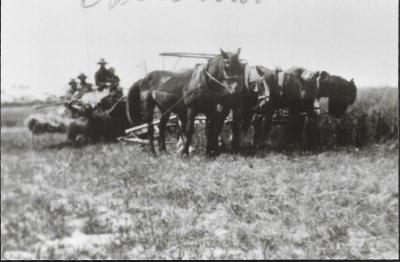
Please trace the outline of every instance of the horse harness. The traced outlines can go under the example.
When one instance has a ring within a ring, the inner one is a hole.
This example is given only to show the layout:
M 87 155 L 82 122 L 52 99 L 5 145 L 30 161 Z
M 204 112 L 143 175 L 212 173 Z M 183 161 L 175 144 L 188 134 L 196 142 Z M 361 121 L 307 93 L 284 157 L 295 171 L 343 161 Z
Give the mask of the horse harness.
M 276 77 L 278 90 L 279 96 L 282 96 L 283 94 L 283 89 L 285 78 L 285 73 L 283 71 L 279 70 L 275 70 L 275 75 Z
M 212 80 L 222 87 L 227 88 L 228 88 L 227 84 L 223 83 L 211 75 L 207 70 L 205 65 L 199 65 L 195 67 L 195 71 L 197 69 L 199 69 Z M 181 102 L 190 95 L 195 92 L 196 89 L 193 89 L 190 91 L 182 97 L 162 114 L 161 117 L 162 117 L 170 112 L 175 106 Z M 241 76 L 239 75 L 228 76 L 225 70 L 226 69 L 223 70 L 224 80 L 230 80 L 234 79 L 237 80 L 241 78 Z M 221 112 L 222 105 L 218 104 L 217 107 L 217 111 Z
M 316 110 L 320 111 L 320 106 L 318 101 L 318 97 L 320 92 L 320 85 L 321 73 L 319 72 L 306 71 L 302 73 L 301 78 L 305 81 L 310 81 L 312 82 L 314 78 L 315 80 L 315 93 L 316 97 L 314 98 L 313 109 Z
M 320 80 L 321 76 L 319 72 L 318 71 L 318 75 L 316 79 L 316 93 L 319 94 L 320 90 Z
M 212 80 L 218 84 L 222 87 L 225 88 L 229 88 L 229 86 L 227 84 L 220 81 L 214 77 L 206 70 L 202 71 Z M 228 75 L 224 69 L 223 72 L 224 77 L 223 81 L 239 81 L 241 77 L 242 76 L 238 75 L 228 76 Z

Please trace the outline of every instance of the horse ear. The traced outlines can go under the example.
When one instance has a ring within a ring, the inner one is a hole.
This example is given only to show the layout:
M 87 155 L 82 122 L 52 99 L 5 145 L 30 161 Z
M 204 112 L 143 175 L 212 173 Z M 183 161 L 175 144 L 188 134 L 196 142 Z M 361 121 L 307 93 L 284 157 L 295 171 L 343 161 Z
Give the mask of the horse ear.
M 354 84 L 354 80 L 353 78 L 349 81 L 353 84 Z
M 239 56 L 241 51 L 241 50 L 240 46 L 237 50 L 237 56 Z
M 322 77 L 328 76 L 328 73 L 325 71 L 321 71 L 320 74 L 321 78 Z
M 261 70 L 263 69 L 258 66 L 256 66 L 257 73 L 261 76 L 265 75 L 265 71 L 263 70 Z
M 221 48 L 220 49 L 221 54 L 224 58 L 228 57 L 227 53 Z

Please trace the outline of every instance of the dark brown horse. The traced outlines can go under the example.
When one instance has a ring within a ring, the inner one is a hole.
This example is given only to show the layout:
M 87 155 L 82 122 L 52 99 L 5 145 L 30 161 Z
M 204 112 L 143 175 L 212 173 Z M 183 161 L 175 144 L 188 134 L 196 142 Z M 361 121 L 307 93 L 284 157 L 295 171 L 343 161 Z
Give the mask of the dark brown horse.
M 324 71 L 317 71 L 313 72 L 300 67 L 293 67 L 286 71 L 290 73 L 301 79 L 301 80 L 304 85 L 308 85 L 316 87 L 318 98 L 323 97 L 328 97 L 328 113 L 338 118 L 339 118 L 345 113 L 347 108 L 355 102 L 356 97 L 357 93 L 357 88 L 352 78 L 349 82 L 341 77 L 335 75 L 331 75 Z
M 271 129 L 273 115 L 276 110 L 287 108 L 291 116 L 296 116 L 303 112 L 315 115 L 319 115 L 319 104 L 316 95 L 316 91 L 315 87 L 302 85 L 301 81 L 293 75 L 278 69 L 276 70 L 271 70 L 261 66 L 256 66 L 245 71 L 251 77 L 245 77 L 245 84 L 247 93 L 244 110 L 243 127 L 242 131 L 246 131 L 253 118 L 255 134 L 254 132 L 254 146 L 263 146 L 264 143 Z M 254 77 L 256 71 L 259 77 Z M 301 134 L 296 134 L 300 137 Z
M 193 135 L 195 117 L 200 113 L 204 113 L 207 118 L 206 130 L 207 140 L 206 152 L 209 156 L 217 153 L 218 137 L 229 110 L 233 108 L 234 130 L 234 138 L 232 142 L 232 147 L 237 148 L 239 144 L 239 130 L 241 106 L 241 99 L 243 72 L 243 67 L 239 60 L 240 49 L 235 53 L 221 51 L 221 54 L 209 60 L 207 64 L 198 66 L 193 69 L 180 73 L 165 71 L 153 71 L 137 82 L 130 89 L 127 98 L 127 107 L 128 117 L 132 123 L 137 124 L 144 122 L 148 124 L 150 147 L 151 151 L 155 154 L 154 141 L 153 113 L 156 106 L 162 111 L 159 126 L 160 137 L 159 142 L 160 151 L 166 151 L 165 138 L 165 128 L 171 113 L 175 113 L 181 122 L 183 132 L 186 138 L 182 152 L 185 156 L 189 154 L 189 147 Z

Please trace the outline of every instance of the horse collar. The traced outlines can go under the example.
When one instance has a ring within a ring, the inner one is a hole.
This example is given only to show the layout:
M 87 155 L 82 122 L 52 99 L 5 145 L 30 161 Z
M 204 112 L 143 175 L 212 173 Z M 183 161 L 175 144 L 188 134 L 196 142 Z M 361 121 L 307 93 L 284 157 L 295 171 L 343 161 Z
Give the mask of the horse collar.
M 319 94 L 320 86 L 320 80 L 321 76 L 319 74 L 318 77 L 316 79 L 316 90 Z
M 278 88 L 279 88 L 278 92 L 279 90 L 279 95 L 282 96 L 283 94 L 284 77 L 285 75 L 283 71 L 277 71 L 276 73 Z

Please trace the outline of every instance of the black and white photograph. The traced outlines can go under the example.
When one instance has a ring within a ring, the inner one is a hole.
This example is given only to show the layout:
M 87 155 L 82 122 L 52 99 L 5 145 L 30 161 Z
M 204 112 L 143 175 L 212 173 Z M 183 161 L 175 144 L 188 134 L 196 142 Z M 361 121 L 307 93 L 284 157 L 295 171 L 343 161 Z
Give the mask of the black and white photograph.
M 397 0 L 44 0 L 2 0 L 1 5 L 1 260 L 214 260 L 399 259 L 399 10 Z

